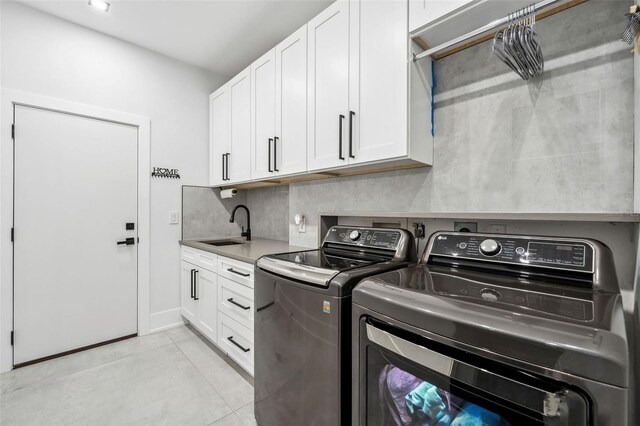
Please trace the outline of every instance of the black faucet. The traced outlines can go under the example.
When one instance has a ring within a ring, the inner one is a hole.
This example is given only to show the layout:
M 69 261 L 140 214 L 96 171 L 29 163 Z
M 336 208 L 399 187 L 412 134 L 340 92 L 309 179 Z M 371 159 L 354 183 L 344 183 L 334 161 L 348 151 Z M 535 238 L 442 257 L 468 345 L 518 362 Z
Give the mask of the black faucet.
M 247 219 L 247 228 L 246 233 L 243 226 L 242 229 L 241 236 L 246 238 L 247 241 L 251 241 L 250 215 L 250 211 L 249 210 L 246 206 L 241 204 L 242 205 L 237 205 L 233 210 L 231 214 L 230 222 L 233 224 L 236 211 L 240 208 L 242 208 L 246 211 Z

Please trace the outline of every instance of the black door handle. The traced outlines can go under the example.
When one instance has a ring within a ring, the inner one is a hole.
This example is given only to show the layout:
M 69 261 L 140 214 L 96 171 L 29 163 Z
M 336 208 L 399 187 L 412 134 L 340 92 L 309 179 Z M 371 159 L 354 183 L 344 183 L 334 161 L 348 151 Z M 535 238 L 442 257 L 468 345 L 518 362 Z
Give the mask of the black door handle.
M 232 268 L 228 268 L 227 271 L 228 271 L 235 274 L 245 277 L 249 277 L 251 275 L 248 273 L 244 273 L 237 271 Z
M 244 310 L 249 310 L 250 308 L 250 306 L 246 306 L 242 305 L 237 302 L 232 299 L 234 298 L 228 298 L 227 301 L 239 307 Z
M 225 158 L 226 154 L 222 154 L 222 180 L 225 181 Z
M 229 173 L 229 161 L 230 153 L 227 153 L 226 156 L 226 179 L 227 181 L 230 180 Z
M 194 274 L 196 270 L 195 269 L 191 269 L 191 281 L 190 296 L 193 300 L 194 296 L 194 283 L 195 281 Z
M 273 149 L 274 155 L 274 170 L 279 173 L 279 169 L 277 167 L 277 147 L 278 139 L 280 139 L 276 136 L 275 138 L 274 136 L 274 151 Z
M 342 154 L 343 136 L 343 123 L 345 116 L 341 114 L 339 116 L 339 159 L 341 160 L 345 160 L 345 159 Z
M 349 122 L 349 158 L 355 158 L 355 155 L 353 155 L 353 119 L 355 115 L 355 113 L 356 112 L 350 111 Z
M 271 145 L 274 139 L 270 138 L 268 140 L 268 170 L 269 172 L 273 172 L 273 170 L 271 166 L 272 162 L 271 161 Z
M 233 336 L 230 336 L 226 338 L 237 347 L 241 349 L 245 353 L 250 351 L 250 349 L 249 348 L 245 348 L 239 344 L 235 341 L 233 340 Z
M 199 300 L 198 293 L 198 281 L 197 279 L 199 272 L 200 271 L 196 270 L 194 272 L 194 300 Z
M 131 237 L 129 238 L 127 238 L 123 241 L 119 241 L 118 240 L 117 245 L 134 245 L 135 243 L 135 238 Z

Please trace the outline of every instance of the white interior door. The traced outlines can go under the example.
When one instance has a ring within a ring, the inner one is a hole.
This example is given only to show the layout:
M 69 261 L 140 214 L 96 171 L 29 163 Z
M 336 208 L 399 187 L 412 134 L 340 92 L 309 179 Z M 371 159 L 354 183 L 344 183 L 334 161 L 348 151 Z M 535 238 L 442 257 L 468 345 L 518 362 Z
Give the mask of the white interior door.
M 349 98 L 349 1 L 338 0 L 311 20 L 307 25 L 309 49 L 308 62 L 308 94 L 309 98 L 308 125 L 308 167 L 310 171 L 348 164 L 345 154 Z
M 305 25 L 278 45 L 275 50 L 276 60 L 276 133 L 278 137 L 276 148 L 276 156 L 279 175 L 293 174 L 306 171 L 307 167 L 307 39 L 307 26 Z
M 128 237 L 135 241 L 137 230 L 126 230 L 126 223 L 137 223 L 137 172 L 138 132 L 136 127 L 36 108 L 15 106 L 15 112 L 14 295 L 14 366 L 23 363 L 137 333 L 137 245 L 117 245 Z

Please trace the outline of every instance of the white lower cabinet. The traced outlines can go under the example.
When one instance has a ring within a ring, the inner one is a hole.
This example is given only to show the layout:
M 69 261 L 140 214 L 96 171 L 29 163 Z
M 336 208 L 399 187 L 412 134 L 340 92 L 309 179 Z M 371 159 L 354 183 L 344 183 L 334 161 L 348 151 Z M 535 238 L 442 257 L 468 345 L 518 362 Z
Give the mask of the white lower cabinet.
M 253 265 L 189 247 L 183 247 L 181 266 L 181 312 L 184 318 L 213 343 L 220 348 L 249 373 L 253 375 L 253 359 L 254 297 L 253 292 L 254 270 Z

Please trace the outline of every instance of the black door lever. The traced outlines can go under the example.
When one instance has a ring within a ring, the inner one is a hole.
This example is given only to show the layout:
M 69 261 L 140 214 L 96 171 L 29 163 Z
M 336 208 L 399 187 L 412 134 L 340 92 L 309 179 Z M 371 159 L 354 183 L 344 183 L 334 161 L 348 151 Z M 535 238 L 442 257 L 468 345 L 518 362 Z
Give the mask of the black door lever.
M 125 238 L 127 239 L 123 241 L 119 241 L 118 240 L 117 245 L 134 245 L 135 243 L 135 238 L 131 237 L 129 238 Z

